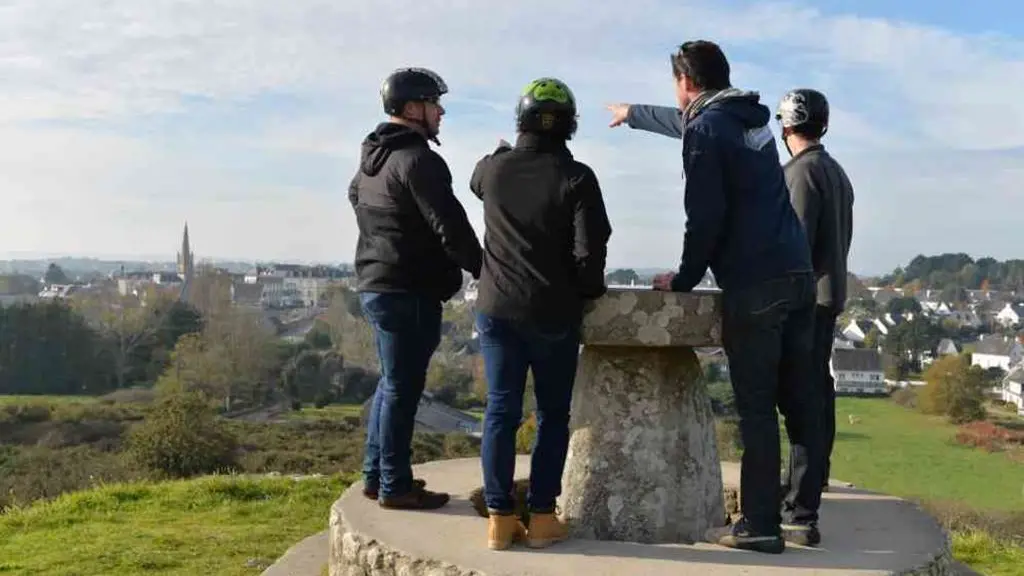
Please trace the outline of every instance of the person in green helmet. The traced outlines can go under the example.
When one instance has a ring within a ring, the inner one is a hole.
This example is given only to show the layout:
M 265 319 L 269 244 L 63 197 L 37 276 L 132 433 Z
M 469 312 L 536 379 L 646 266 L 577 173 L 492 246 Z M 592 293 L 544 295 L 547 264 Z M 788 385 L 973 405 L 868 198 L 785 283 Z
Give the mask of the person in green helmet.
M 492 549 L 506 549 L 515 541 L 524 539 L 530 547 L 543 547 L 567 538 L 567 526 L 554 514 L 569 442 L 569 411 L 580 343 L 580 331 L 584 302 L 605 294 L 604 270 L 611 229 L 598 180 L 590 167 L 574 159 L 567 145 L 577 129 L 576 101 L 569 87 L 555 78 L 541 78 L 530 83 L 522 92 L 516 109 L 517 135 L 514 147 L 503 141 L 497 150 L 477 162 L 469 188 L 483 202 L 485 226 L 483 258 L 476 309 L 476 322 L 488 386 L 482 445 L 484 496 L 489 511 L 488 546 Z M 532 371 L 536 401 L 537 434 L 532 454 L 528 501 L 530 524 L 524 527 L 514 515 L 512 499 L 517 430 L 521 421 L 527 371 Z

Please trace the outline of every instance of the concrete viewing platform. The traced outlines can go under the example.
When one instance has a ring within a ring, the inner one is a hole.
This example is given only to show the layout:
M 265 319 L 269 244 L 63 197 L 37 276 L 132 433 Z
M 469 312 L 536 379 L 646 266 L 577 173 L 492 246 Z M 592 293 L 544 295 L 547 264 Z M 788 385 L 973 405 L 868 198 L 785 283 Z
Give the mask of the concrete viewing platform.
M 764 575 L 917 575 L 940 576 L 958 574 L 952 562 L 947 536 L 932 518 L 905 500 L 846 487 L 836 483 L 824 497 L 821 512 L 822 545 L 816 549 L 791 546 L 782 555 L 768 555 L 729 549 L 706 543 L 686 544 L 644 544 L 622 541 L 574 539 L 542 550 L 532 550 L 520 544 L 507 551 L 491 551 L 486 548 L 486 520 L 477 514 L 467 498 L 482 482 L 479 458 L 429 462 L 414 469 L 432 488 L 452 492 L 453 498 L 447 507 L 436 511 L 386 511 L 361 495 L 361 483 L 353 484 L 330 510 L 330 576 L 599 576 L 626 575 L 663 576 L 697 573 L 707 576 L 751 574 Z M 727 463 L 721 467 L 725 486 L 739 486 L 739 465 Z M 529 475 L 529 457 L 519 456 L 516 465 L 516 478 Z
M 331 509 L 329 530 L 331 576 L 550 576 L 673 575 L 700 572 L 706 576 L 741 574 L 791 575 L 808 574 L 916 574 L 934 576 L 954 574 L 947 537 L 934 520 L 903 500 L 840 487 L 825 495 L 822 510 L 823 547 L 792 550 L 773 556 L 727 549 L 702 542 L 706 529 L 726 524 L 727 501 L 723 489 L 739 485 L 739 466 L 720 463 L 716 444 L 715 420 L 694 348 L 721 345 L 721 294 L 714 292 L 675 293 L 611 288 L 606 295 L 589 304 L 582 325 L 582 348 L 574 388 L 569 426 L 571 431 L 559 505 L 575 537 L 548 550 L 532 551 L 522 547 L 499 553 L 486 547 L 487 522 L 470 504 L 469 495 L 483 483 L 479 459 L 433 462 L 416 467 L 416 476 L 426 479 L 431 488 L 454 494 L 450 506 L 435 512 L 384 511 L 361 495 L 361 484 L 353 485 Z M 518 457 L 516 478 L 529 475 L 529 457 Z

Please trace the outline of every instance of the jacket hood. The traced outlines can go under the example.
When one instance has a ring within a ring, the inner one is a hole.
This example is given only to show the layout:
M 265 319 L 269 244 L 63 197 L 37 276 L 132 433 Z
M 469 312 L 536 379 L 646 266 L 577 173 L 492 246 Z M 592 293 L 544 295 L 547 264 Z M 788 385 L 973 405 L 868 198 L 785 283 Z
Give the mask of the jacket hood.
M 360 168 L 362 172 L 368 176 L 373 176 L 379 173 L 385 164 L 392 151 L 413 146 L 426 146 L 426 140 L 419 132 L 405 125 L 391 122 L 385 122 L 378 125 L 362 142 Z
M 768 107 L 760 103 L 760 96 L 758 92 L 730 88 L 716 93 L 708 98 L 703 107 L 705 109 L 716 109 L 729 114 L 739 119 L 746 129 L 758 128 L 767 125 L 771 117 L 771 113 Z

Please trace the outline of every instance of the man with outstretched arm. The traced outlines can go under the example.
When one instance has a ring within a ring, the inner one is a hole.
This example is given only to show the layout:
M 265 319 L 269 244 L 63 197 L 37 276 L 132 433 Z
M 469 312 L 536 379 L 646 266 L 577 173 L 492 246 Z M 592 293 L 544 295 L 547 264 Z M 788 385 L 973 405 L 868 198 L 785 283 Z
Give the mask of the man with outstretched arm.
M 464 270 L 479 278 L 482 256 L 479 241 L 452 189 L 452 176 L 444 159 L 429 147 L 428 140 L 436 143 L 443 110 L 440 99 L 449 90 L 438 74 L 423 68 L 403 68 L 388 76 L 381 87 L 381 98 L 388 120 L 377 125 L 362 143 L 360 166 L 349 187 L 349 199 L 355 213 L 359 231 L 355 260 L 358 287 L 363 313 L 374 331 L 382 376 L 370 405 L 363 472 L 364 496 L 378 500 L 380 507 L 399 509 L 437 509 L 449 502 L 449 494 L 427 490 L 423 481 L 412 477 L 411 446 L 416 412 L 424 389 L 428 364 L 441 339 L 442 305 L 462 288 Z
M 610 107 L 613 113 L 612 126 L 623 124 L 683 140 L 684 200 L 686 219 L 682 260 L 677 272 L 660 275 L 655 279 L 655 289 L 688 292 L 700 283 L 709 265 L 722 291 L 722 339 L 729 362 L 744 449 L 741 474 L 742 520 L 729 527 L 709 530 L 707 540 L 730 547 L 780 554 L 785 549 L 780 491 L 780 444 L 776 407 L 783 413 L 793 451 L 811 454 L 794 476 L 797 506 L 786 522 L 816 523 L 820 497 L 820 411 L 809 373 L 814 305 L 814 280 L 806 235 L 791 205 L 774 140 L 768 124 L 771 114 L 756 94 L 731 87 L 729 63 L 718 45 L 704 40 L 683 43 L 671 58 L 678 108 L 618 104 Z

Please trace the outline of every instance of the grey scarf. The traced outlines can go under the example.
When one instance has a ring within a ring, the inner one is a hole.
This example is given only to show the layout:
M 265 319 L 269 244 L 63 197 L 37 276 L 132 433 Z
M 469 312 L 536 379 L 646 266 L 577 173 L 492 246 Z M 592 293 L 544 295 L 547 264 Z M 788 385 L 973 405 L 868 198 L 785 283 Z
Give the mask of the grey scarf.
M 720 90 L 706 90 L 700 93 L 697 97 L 693 99 L 683 111 L 682 123 L 684 127 L 704 109 L 709 105 L 714 102 L 733 97 L 757 95 L 757 92 L 747 91 L 735 88 L 728 88 Z

